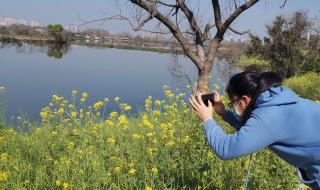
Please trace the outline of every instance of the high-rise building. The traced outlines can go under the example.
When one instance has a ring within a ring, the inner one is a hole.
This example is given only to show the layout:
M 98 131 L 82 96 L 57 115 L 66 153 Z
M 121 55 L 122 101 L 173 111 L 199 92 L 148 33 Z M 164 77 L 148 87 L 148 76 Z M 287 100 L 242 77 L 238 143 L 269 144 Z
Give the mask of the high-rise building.
M 33 20 L 29 23 L 25 20 L 24 19 L 8 18 L 0 18 L 0 26 L 10 26 L 15 24 L 20 25 L 38 26 L 40 26 L 39 22 Z

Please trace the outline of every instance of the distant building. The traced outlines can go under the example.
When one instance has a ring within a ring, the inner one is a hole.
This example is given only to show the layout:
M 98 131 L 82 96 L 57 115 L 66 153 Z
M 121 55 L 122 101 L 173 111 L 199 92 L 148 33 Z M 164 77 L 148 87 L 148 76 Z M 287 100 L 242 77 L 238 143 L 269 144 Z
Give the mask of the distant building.
M 36 27 L 40 26 L 39 22 L 33 20 L 30 22 L 30 26 L 35 27 Z
M 34 27 L 40 26 L 39 22 L 33 20 L 29 23 L 25 20 L 24 19 L 8 18 L 0 18 L 0 26 L 4 26 L 19 25 L 26 25 Z
M 243 43 L 249 41 L 249 39 L 247 35 L 225 35 L 224 38 L 225 41 L 233 42 L 238 43 Z
M 75 33 L 79 32 L 79 25 L 77 22 L 76 24 L 72 24 L 65 26 L 65 29 Z

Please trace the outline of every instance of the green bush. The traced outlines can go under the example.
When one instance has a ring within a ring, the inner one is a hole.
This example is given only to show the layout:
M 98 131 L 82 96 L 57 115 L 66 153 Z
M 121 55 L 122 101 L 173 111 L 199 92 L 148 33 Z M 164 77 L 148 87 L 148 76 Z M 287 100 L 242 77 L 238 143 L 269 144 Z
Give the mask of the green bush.
M 296 92 L 299 96 L 317 101 L 320 101 L 320 74 L 314 72 L 310 72 L 305 74 L 304 75 L 292 77 L 286 80 L 285 79 L 284 85 L 290 88 Z

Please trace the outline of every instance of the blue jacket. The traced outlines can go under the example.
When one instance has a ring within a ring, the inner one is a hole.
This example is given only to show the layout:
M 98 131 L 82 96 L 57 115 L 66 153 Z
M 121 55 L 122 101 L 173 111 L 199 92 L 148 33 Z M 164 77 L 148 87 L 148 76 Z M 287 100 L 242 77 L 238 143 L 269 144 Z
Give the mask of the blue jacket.
M 246 123 L 241 127 L 231 111 L 227 111 L 223 119 L 238 130 L 235 133 L 230 135 L 225 134 L 221 127 L 212 119 L 209 119 L 204 122 L 203 130 L 205 131 L 208 142 L 210 146 L 220 159 L 227 160 L 250 154 L 266 147 L 268 147 L 279 156 L 290 164 L 296 167 L 298 172 L 301 167 L 306 171 L 308 180 L 313 179 L 313 182 L 317 182 L 320 189 L 320 104 L 307 99 L 302 98 L 298 96 L 289 88 L 282 86 L 277 86 L 265 91 L 258 97 L 253 111 Z M 301 178 L 300 172 L 297 174 L 304 183 L 309 183 Z

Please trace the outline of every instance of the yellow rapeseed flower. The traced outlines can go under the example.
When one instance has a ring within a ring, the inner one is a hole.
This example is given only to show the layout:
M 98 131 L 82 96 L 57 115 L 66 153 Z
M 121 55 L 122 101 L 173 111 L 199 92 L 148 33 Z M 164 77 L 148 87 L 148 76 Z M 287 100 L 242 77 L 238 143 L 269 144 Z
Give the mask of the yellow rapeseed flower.
M 207 153 L 208 158 L 213 158 L 214 156 L 213 152 L 212 152 L 210 149 Z
M 86 100 L 86 98 L 81 98 L 80 101 L 82 103 L 84 103 Z
M 121 172 L 121 167 L 120 166 L 116 166 L 113 171 L 115 171 L 113 172 L 117 174 Z
M 60 187 L 61 185 L 61 181 L 60 180 L 56 180 L 55 184 L 56 184 L 57 187 Z
M 155 132 L 149 132 L 145 135 L 150 138 L 155 136 Z
M 133 139 L 141 139 L 142 137 L 143 136 L 138 134 L 134 134 L 132 135 Z
M 65 182 L 63 184 L 63 189 L 68 189 L 69 188 L 69 184 Z
M 136 170 L 132 168 L 128 171 L 129 174 L 134 175 L 136 174 Z
M 125 115 L 120 115 L 118 119 L 118 125 L 121 126 L 125 127 L 126 128 L 128 124 L 128 123 L 127 119 Z
M 149 147 L 147 148 L 147 152 L 149 155 L 153 155 L 157 153 L 158 149 L 153 147 Z
M 56 136 L 57 135 L 57 131 L 52 131 L 51 134 L 51 136 Z
M 132 107 L 126 103 L 121 103 L 120 105 L 121 109 L 122 109 L 126 111 L 128 111 L 132 109 Z
M 169 140 L 165 145 L 165 146 L 170 147 L 174 146 L 175 142 L 173 140 Z
M 3 161 L 7 161 L 9 156 L 8 153 L 4 153 L 2 154 L 1 155 L 1 160 Z
M 182 139 L 182 143 L 188 143 L 190 140 L 190 136 L 187 135 Z
M 64 112 L 64 108 L 62 107 L 60 108 L 59 108 L 58 112 L 59 114 L 63 114 Z
M 109 127 L 114 127 L 115 126 L 114 122 L 108 119 L 106 121 L 106 125 Z
M 93 107 L 94 107 L 95 111 L 96 111 L 102 108 L 104 104 L 104 102 L 100 101 L 99 101 L 95 103 Z
M 153 112 L 152 112 L 155 117 L 156 115 L 156 117 L 161 115 L 161 112 L 158 110 L 153 110 Z
M 147 116 L 145 113 L 143 116 L 143 125 L 147 127 L 148 128 L 152 129 L 153 128 L 153 124 L 149 121 Z
M 173 92 L 172 94 L 172 91 L 168 89 L 163 92 L 165 92 L 165 96 L 168 97 L 168 98 L 173 97 L 175 96 Z
M 0 85 L 0 92 L 5 92 L 5 87 Z
M 110 137 L 107 139 L 107 143 L 112 145 L 115 144 L 116 141 L 114 137 Z
M 67 147 L 69 150 L 73 149 L 74 147 L 74 143 L 72 142 L 68 142 Z
M 72 90 L 72 95 L 74 98 L 77 94 L 77 90 Z
M 152 187 L 148 186 L 146 186 L 145 190 L 153 190 Z
M 152 106 L 152 97 L 150 96 L 148 96 L 145 101 L 145 108 L 146 110 L 150 110 Z
M 160 107 L 161 105 L 161 101 L 159 100 L 155 100 L 154 103 L 155 105 Z
M 117 117 L 118 113 L 115 111 L 114 111 L 110 113 L 109 117 L 113 118 Z
M 74 118 L 78 117 L 77 116 L 77 112 L 71 112 L 71 116 Z
M 88 93 L 87 92 L 83 92 L 82 94 L 82 98 L 86 98 L 85 99 L 88 97 Z
M 4 182 L 7 181 L 8 177 L 8 173 L 6 172 L 4 172 L 0 171 L 0 182 Z
M 120 98 L 119 97 L 115 97 L 114 100 L 115 102 L 119 102 Z
M 154 167 L 152 169 L 152 173 L 155 175 L 159 174 L 158 173 L 158 169 Z

